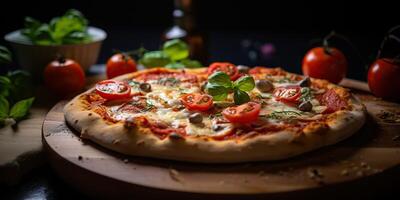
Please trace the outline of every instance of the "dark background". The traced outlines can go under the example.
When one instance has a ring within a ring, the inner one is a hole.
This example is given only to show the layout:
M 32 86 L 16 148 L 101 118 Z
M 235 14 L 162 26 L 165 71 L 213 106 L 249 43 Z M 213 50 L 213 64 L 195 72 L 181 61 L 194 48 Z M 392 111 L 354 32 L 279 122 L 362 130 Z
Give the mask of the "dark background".
M 379 1 L 365 1 L 359 3 L 348 1 L 311 1 L 305 2 L 284 0 L 278 1 L 256 1 L 194 0 L 194 11 L 198 28 L 206 34 L 208 41 L 209 62 L 216 61 L 230 61 L 237 64 L 279 66 L 294 72 L 301 72 L 301 60 L 305 53 L 313 46 L 317 45 L 316 41 L 333 30 L 347 36 L 358 49 L 354 50 L 347 43 L 338 40 L 332 43 L 344 51 L 350 63 L 348 77 L 365 80 L 367 64 L 374 59 L 380 42 L 388 29 L 393 26 L 399 24 L 398 7 L 389 2 Z M 172 25 L 173 0 L 145 1 L 123 1 L 119 0 L 107 1 L 91 0 L 87 1 L 69 0 L 60 0 L 52 2 L 44 1 L 9 1 L 0 13 L 1 35 L 22 27 L 24 16 L 31 16 L 46 22 L 55 16 L 61 15 L 69 8 L 75 8 L 83 12 L 89 20 L 91 25 L 103 28 L 108 34 L 100 56 L 99 63 L 104 63 L 112 53 L 112 49 L 128 50 L 138 48 L 141 44 L 148 49 L 156 49 L 161 44 L 160 39 L 162 32 Z M 266 59 L 262 58 L 255 60 L 249 59 L 248 54 L 249 49 L 242 46 L 244 39 L 254 44 L 272 43 L 275 47 L 276 51 L 272 57 Z M 389 45 L 386 56 L 392 56 L 400 50 L 400 45 Z

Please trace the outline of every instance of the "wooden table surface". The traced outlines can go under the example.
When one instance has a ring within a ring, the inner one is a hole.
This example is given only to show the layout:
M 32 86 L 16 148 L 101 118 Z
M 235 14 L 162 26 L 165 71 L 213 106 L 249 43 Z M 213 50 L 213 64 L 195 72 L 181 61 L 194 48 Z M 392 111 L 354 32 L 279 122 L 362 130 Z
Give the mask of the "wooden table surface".
M 43 148 L 41 135 L 42 131 L 42 124 L 47 113 L 60 99 L 55 98 L 52 94 L 48 92 L 44 86 L 37 86 L 35 89 L 35 100 L 29 114 L 28 118 L 18 123 L 18 126 L 14 127 L 8 126 L 0 128 L 0 183 L 11 185 L 17 184 L 23 176 L 33 169 L 43 165 L 46 162 L 43 154 Z M 87 85 L 86 88 L 90 87 L 97 81 L 105 78 L 104 75 L 89 76 L 86 81 Z

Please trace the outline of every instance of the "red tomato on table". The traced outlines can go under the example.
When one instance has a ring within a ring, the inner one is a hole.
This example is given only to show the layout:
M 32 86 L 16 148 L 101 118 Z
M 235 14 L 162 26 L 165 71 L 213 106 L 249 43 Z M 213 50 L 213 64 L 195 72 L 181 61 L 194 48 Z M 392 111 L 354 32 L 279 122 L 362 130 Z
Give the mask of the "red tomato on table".
M 129 98 L 131 95 L 131 87 L 126 83 L 121 81 L 111 80 L 105 80 L 96 84 L 96 93 L 100 95 L 102 97 L 108 100 L 122 99 Z
M 257 103 L 253 102 L 249 102 L 238 106 L 229 107 L 223 110 L 222 112 L 223 116 L 231 122 L 234 123 L 250 123 L 255 121 L 258 119 L 261 108 L 261 105 Z
M 343 53 L 339 50 L 333 47 L 329 47 L 327 52 L 324 47 L 316 47 L 307 52 L 307 53 L 303 59 L 302 68 L 303 74 L 311 77 L 320 79 L 324 79 L 336 84 L 340 82 L 345 76 L 347 72 L 348 63 L 346 58 Z
M 210 75 L 214 73 L 220 71 L 225 73 L 229 76 L 231 80 L 235 80 L 240 77 L 240 75 L 237 68 L 234 64 L 226 62 L 214 62 L 209 66 L 207 71 L 208 75 Z
M 400 100 L 400 65 L 396 63 L 391 59 L 383 58 L 378 59 L 373 63 L 371 65 L 368 72 L 368 84 L 371 91 L 374 95 L 380 97 L 388 99 L 395 99 Z
M 137 71 L 136 65 L 137 67 L 137 65 L 134 59 L 128 55 L 122 53 L 118 53 L 114 55 L 107 61 L 106 68 L 106 70 L 107 78 L 111 79 L 117 76 Z
M 82 90 L 85 84 L 85 76 L 84 72 L 79 64 L 73 60 L 64 58 L 60 58 L 55 60 L 48 64 L 44 71 L 44 80 L 46 87 L 50 89 L 54 93 L 62 97 L 66 97 L 72 94 L 74 94 Z

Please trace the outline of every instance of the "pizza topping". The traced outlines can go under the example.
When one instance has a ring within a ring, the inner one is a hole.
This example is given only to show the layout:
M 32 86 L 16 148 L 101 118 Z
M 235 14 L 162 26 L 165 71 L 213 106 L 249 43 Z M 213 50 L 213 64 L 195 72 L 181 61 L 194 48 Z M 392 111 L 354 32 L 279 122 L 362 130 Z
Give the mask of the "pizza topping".
M 193 83 L 197 82 L 197 78 L 195 75 L 186 73 L 184 72 L 172 72 L 161 70 L 157 71 L 153 71 L 150 73 L 141 74 L 140 76 L 136 77 L 136 79 L 145 81 L 146 82 L 153 84 L 165 85 L 170 86 L 176 86 L 181 83 Z
M 246 93 L 254 89 L 255 85 L 253 77 L 249 76 L 243 76 L 236 80 L 237 81 L 232 82 L 227 74 L 223 72 L 217 72 L 208 77 L 208 83 L 206 87 L 207 93 L 213 96 L 214 100 L 219 101 L 225 100 L 228 96 L 228 94 L 233 92 L 233 97 L 235 104 L 239 105 L 250 101 L 250 96 Z
M 327 114 L 332 113 L 342 109 L 346 107 L 347 105 L 346 101 L 339 96 L 335 91 L 334 89 L 330 89 L 324 93 L 320 99 L 321 104 L 327 106 L 326 110 L 322 113 Z
M 311 111 L 313 106 L 310 101 L 305 101 L 301 103 L 300 104 L 298 107 L 298 109 L 302 111 L 307 112 Z
M 311 83 L 311 81 L 309 77 L 307 77 L 305 78 L 299 82 L 299 86 L 302 87 L 310 87 Z
M 175 140 L 180 140 L 185 138 L 183 137 L 179 134 L 175 133 L 177 132 L 173 132 L 169 134 L 169 138 Z
M 151 92 L 151 85 L 148 83 L 140 83 L 139 86 L 140 90 L 144 92 Z
M 260 104 L 253 102 L 249 102 L 239 106 L 229 107 L 223 110 L 222 112 L 223 116 L 231 122 L 234 123 L 248 123 L 253 122 L 257 120 L 260 112 L 261 107 Z
M 198 124 L 202 123 L 203 119 L 202 115 L 199 113 L 194 113 L 190 115 L 188 119 L 189 119 L 189 122 L 194 124 Z
M 140 96 L 136 96 L 132 98 L 132 101 L 125 103 L 120 107 L 119 106 L 118 111 L 134 113 L 136 113 L 150 111 L 154 106 L 151 102 L 146 99 L 146 97 Z
M 174 128 L 164 123 L 160 122 L 154 122 L 156 123 L 151 123 L 149 128 L 153 133 L 158 134 L 158 136 L 162 139 L 163 139 L 167 136 L 173 133 L 176 134 L 178 134 L 182 136 L 186 135 L 186 133 L 185 128 L 180 126 L 181 127 Z
M 186 108 L 190 110 L 205 111 L 209 110 L 212 107 L 213 103 L 213 99 L 210 95 L 204 94 L 194 93 L 190 93 L 192 94 L 187 94 L 182 97 L 181 98 L 182 103 L 184 104 Z
M 273 93 L 277 101 L 281 101 L 287 103 L 297 103 L 301 94 L 301 87 L 297 86 L 288 86 L 284 87 L 277 87 Z
M 240 65 L 238 65 L 237 68 L 239 73 L 246 74 L 248 74 L 250 69 L 248 66 Z
M 216 72 L 223 72 L 227 74 L 230 78 L 232 80 L 236 80 L 240 76 L 237 68 L 234 64 L 226 62 L 214 62 L 216 63 L 212 63 L 208 68 L 207 72 L 209 76 L 215 73 Z
M 272 119 L 292 119 L 298 116 L 302 116 L 301 115 L 299 112 L 288 110 L 285 110 L 281 111 L 274 111 L 272 112 L 268 115 L 265 117 Z
M 302 87 L 301 90 L 301 95 L 299 99 L 299 100 L 303 102 L 307 101 L 311 101 L 313 99 L 313 95 L 314 91 L 310 88 L 308 87 Z
M 120 99 L 129 98 L 131 94 L 131 87 L 126 83 L 121 81 L 109 80 L 105 80 L 96 84 L 96 93 L 100 95 L 102 97 L 108 100 Z
M 274 87 L 272 83 L 270 81 L 266 80 L 257 80 L 256 82 L 256 86 L 259 91 L 263 93 L 271 92 L 272 91 Z

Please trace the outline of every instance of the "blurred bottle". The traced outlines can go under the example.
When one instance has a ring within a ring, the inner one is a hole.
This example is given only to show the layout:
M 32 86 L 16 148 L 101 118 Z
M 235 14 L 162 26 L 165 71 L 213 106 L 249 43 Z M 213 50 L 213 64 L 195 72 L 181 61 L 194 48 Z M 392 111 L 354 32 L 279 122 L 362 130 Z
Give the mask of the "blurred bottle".
M 162 40 L 164 41 L 172 39 L 180 39 L 184 41 L 189 44 L 190 50 L 190 58 L 198 60 L 205 65 L 207 63 L 208 55 L 204 33 L 198 30 L 195 22 L 193 9 L 194 5 L 193 4 L 193 0 L 174 0 L 174 5 L 173 16 L 174 22 L 173 26 L 169 28 L 164 32 L 162 36 Z

